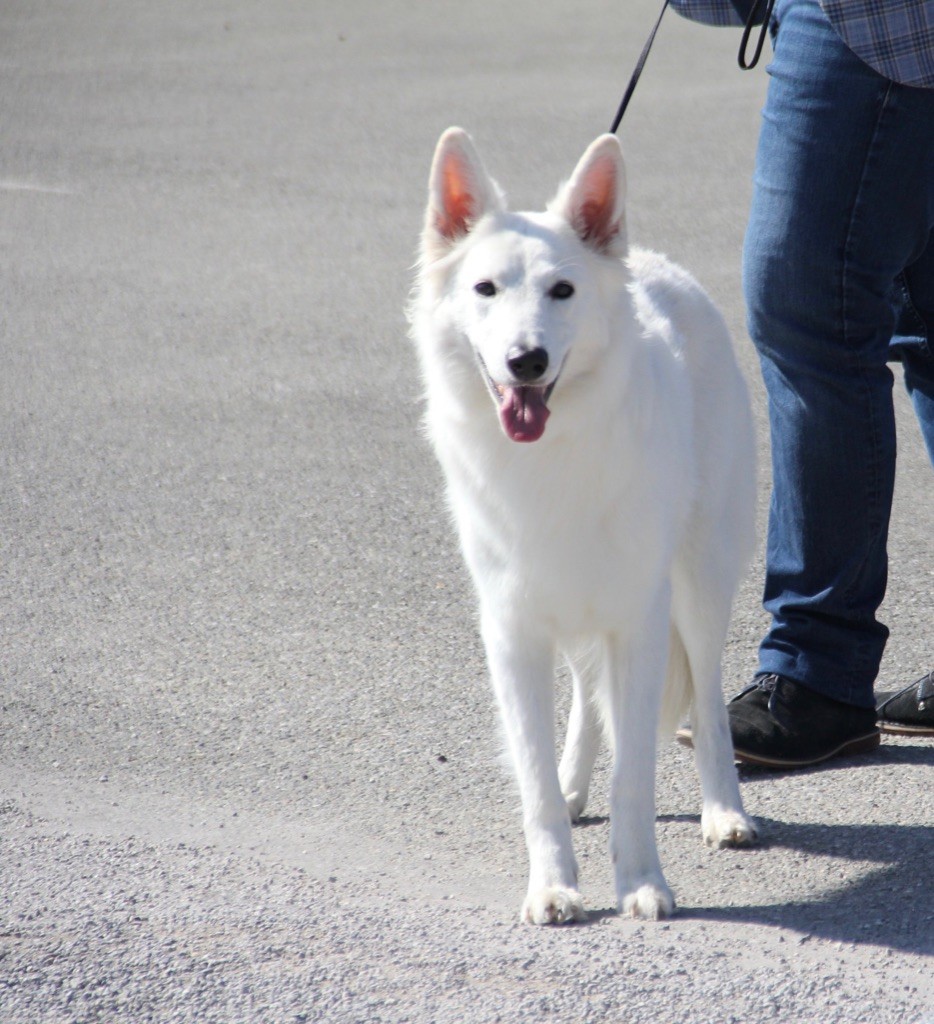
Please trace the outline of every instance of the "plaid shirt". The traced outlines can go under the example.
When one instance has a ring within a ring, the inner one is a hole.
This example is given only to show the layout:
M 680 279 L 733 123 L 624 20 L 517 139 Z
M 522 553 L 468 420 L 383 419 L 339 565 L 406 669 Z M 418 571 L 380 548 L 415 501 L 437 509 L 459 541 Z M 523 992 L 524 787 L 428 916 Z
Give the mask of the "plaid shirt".
M 934 88 L 934 0 L 820 0 L 821 5 L 835 29 L 853 52 L 883 76 L 905 85 Z M 685 17 L 713 25 L 743 25 L 743 20 L 731 0 L 671 0 L 672 6 Z M 737 0 L 737 6 L 750 5 L 752 0 Z

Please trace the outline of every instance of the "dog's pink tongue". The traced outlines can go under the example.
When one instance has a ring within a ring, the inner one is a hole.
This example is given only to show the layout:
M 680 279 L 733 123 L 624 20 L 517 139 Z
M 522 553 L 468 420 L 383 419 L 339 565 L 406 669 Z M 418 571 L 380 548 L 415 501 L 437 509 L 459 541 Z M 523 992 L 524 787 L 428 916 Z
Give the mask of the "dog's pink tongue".
M 501 422 L 506 433 L 514 442 L 534 442 L 542 436 L 550 412 L 545 401 L 546 388 L 540 387 L 524 386 L 520 387 L 507 387 L 503 393 L 500 408 Z

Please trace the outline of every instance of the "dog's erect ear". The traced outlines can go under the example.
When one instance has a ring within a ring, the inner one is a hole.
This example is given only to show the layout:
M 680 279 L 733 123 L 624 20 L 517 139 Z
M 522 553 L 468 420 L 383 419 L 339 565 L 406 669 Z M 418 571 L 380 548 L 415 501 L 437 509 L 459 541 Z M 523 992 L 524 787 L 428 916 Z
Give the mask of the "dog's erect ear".
M 422 241 L 423 257 L 430 261 L 444 255 L 456 241 L 465 236 L 485 213 L 503 209 L 503 202 L 501 193 L 486 171 L 470 137 L 464 130 L 454 127 L 444 131 L 436 147 L 429 182 L 429 199 Z
M 624 165 L 621 147 L 615 136 L 607 134 L 600 137 L 591 144 L 582 157 L 569 180 L 558 192 L 549 209 L 567 220 L 584 243 L 599 252 L 607 255 L 624 256 L 626 249 L 626 237 L 624 216 L 626 183 Z

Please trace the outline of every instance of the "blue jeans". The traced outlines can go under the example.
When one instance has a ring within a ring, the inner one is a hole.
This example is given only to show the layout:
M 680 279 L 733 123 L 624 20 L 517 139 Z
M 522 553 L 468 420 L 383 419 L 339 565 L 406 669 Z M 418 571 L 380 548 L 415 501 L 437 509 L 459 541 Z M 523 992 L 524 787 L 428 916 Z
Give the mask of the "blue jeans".
M 896 442 L 890 361 L 900 362 L 929 454 L 934 452 L 934 91 L 893 84 L 859 60 L 842 42 L 815 0 L 778 0 L 773 21 L 774 54 L 758 149 L 753 203 L 744 251 L 744 284 L 751 336 L 758 351 L 769 402 L 773 477 L 767 545 L 764 602 L 773 622 L 760 648 L 759 672 L 776 672 L 832 698 L 858 706 L 873 707 L 872 689 L 889 631 L 875 617 L 886 590 L 888 528 L 894 481 Z

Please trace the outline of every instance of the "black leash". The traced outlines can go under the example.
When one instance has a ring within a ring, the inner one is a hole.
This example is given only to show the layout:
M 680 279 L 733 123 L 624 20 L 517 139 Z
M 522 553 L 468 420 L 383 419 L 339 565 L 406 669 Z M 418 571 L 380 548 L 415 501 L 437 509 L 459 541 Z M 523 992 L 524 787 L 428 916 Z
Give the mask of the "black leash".
M 753 4 L 745 25 L 738 55 L 738 65 L 743 70 L 752 70 L 757 64 L 761 55 L 775 0 L 754 0 Z M 615 134 L 622 120 L 643 70 L 663 17 L 671 0 L 663 0 L 662 8 L 643 48 L 609 131 L 611 135 Z M 765 4 L 764 14 L 755 50 L 751 61 L 747 60 L 746 53 L 753 28 L 757 22 L 758 11 Z
M 738 55 L 738 64 L 742 70 L 750 70 L 755 67 L 759 60 L 763 47 L 766 33 L 768 29 L 775 0 L 765 0 L 765 9 L 756 47 L 751 62 L 747 62 L 746 53 L 748 42 L 763 0 L 755 0 L 745 26 Z
M 663 0 L 663 4 L 657 20 L 644 46 L 610 129 L 610 134 L 615 134 L 624 115 L 642 72 L 651 48 L 670 0 Z

